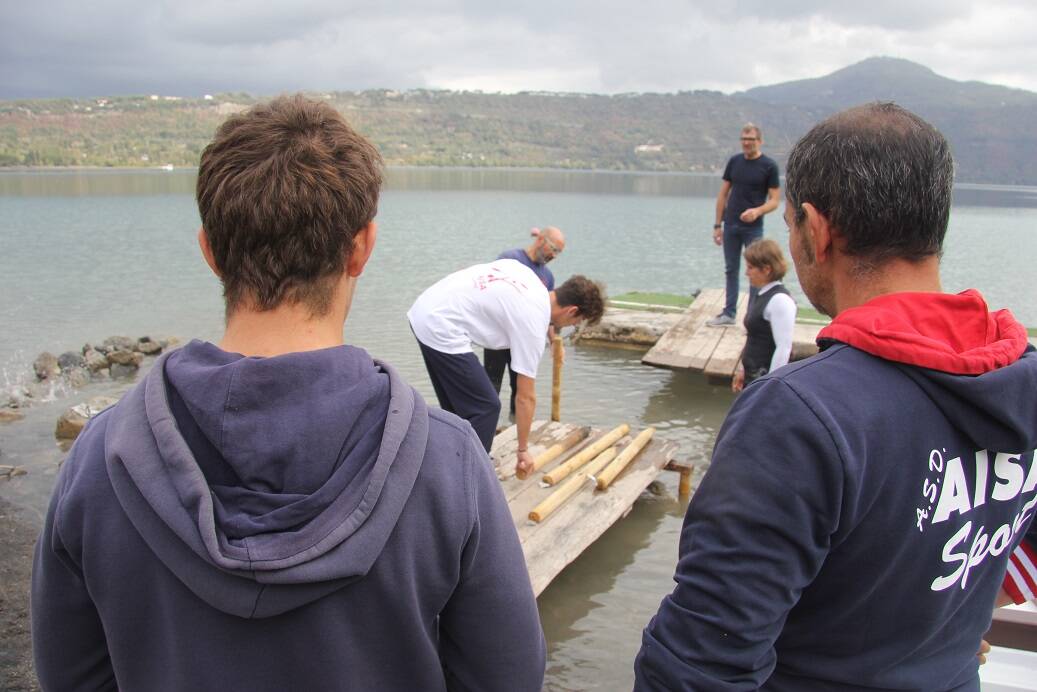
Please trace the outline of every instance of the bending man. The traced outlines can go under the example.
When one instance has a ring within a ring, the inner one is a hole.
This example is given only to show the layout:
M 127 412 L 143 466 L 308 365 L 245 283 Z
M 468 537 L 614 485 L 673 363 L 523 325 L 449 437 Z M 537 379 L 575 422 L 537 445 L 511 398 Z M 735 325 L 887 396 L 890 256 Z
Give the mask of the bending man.
M 554 290 L 555 282 L 553 274 L 546 265 L 561 254 L 565 247 L 565 239 L 561 230 L 551 225 L 542 229 L 534 229 L 535 240 L 526 248 L 518 247 L 502 252 L 496 259 L 513 259 L 528 267 L 541 279 L 548 291 Z M 509 349 L 495 349 L 485 348 L 484 353 L 484 367 L 496 391 L 500 393 L 505 367 L 509 370 L 510 387 L 511 391 L 510 396 L 509 411 L 513 416 L 516 410 L 517 374 L 511 367 L 511 354 Z M 548 342 L 553 336 L 553 328 L 548 329 Z
M 472 266 L 449 275 L 424 291 L 408 311 L 408 319 L 416 337 L 441 407 L 469 421 L 486 450 L 490 450 L 500 413 L 500 400 L 485 370 L 473 352 L 473 344 L 493 349 L 511 349 L 512 369 L 517 373 L 516 422 L 518 438 L 517 473 L 521 475 L 532 468 L 528 437 L 536 405 L 535 380 L 549 325 L 559 329 L 582 321 L 597 322 L 604 312 L 604 293 L 598 284 L 580 275 L 573 276 L 555 291 L 549 291 L 533 271 L 515 260 L 499 260 L 492 263 Z

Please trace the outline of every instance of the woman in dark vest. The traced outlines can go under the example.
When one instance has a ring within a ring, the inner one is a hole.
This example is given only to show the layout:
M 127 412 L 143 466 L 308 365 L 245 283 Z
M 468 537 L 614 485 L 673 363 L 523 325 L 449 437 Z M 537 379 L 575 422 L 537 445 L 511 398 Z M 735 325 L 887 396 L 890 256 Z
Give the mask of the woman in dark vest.
M 746 275 L 752 287 L 757 289 L 751 297 L 744 323 L 747 333 L 746 343 L 732 383 L 732 391 L 739 392 L 752 381 L 788 363 L 790 359 L 794 324 L 797 310 L 795 302 L 781 281 L 787 270 L 787 264 L 780 247 L 774 240 L 762 239 L 748 245 L 743 254 L 746 261 Z

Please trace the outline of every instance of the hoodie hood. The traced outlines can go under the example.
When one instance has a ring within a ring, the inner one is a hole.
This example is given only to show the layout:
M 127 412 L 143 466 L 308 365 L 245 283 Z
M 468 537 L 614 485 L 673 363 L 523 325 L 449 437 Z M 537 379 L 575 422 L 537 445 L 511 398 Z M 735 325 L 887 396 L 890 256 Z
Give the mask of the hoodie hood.
M 1024 452 L 1037 446 L 1037 353 L 1028 342 L 1025 328 L 1006 309 L 990 313 L 982 296 L 973 289 L 958 294 L 900 293 L 885 295 L 839 314 L 817 337 L 822 351 L 841 342 L 895 364 L 924 391 L 944 415 L 969 436 L 977 448 Z
M 1028 345 L 1026 329 L 1006 309 L 990 313 L 985 301 L 978 291 L 970 289 L 958 294 L 945 294 L 910 292 L 883 295 L 860 306 L 843 311 L 818 336 L 819 347 L 830 341 L 843 342 L 883 359 L 955 374 L 977 375 L 1003 367 L 1018 360 Z
M 381 553 L 413 488 L 426 448 L 429 415 L 422 399 L 386 364 L 373 361 L 363 350 L 346 346 L 267 358 L 242 357 L 197 340 L 159 359 L 144 380 L 112 412 L 105 452 L 108 473 L 120 503 L 149 547 L 188 588 L 215 608 L 243 617 L 265 617 L 285 612 L 321 597 L 366 574 Z

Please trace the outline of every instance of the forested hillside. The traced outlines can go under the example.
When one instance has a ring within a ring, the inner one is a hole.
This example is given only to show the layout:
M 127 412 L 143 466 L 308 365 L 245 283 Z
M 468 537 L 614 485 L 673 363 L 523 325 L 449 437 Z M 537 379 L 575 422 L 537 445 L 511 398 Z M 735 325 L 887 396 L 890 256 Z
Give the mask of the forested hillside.
M 782 163 L 790 145 L 816 121 L 847 105 L 874 100 L 898 100 L 944 130 L 955 150 L 960 181 L 1037 185 L 1037 137 L 1029 124 L 1037 120 L 1037 94 L 974 82 L 954 82 L 908 61 L 881 58 L 868 60 L 825 77 L 759 88 L 731 96 L 711 91 L 608 95 L 544 93 L 499 94 L 421 90 L 400 92 L 385 90 L 313 94 L 331 101 L 359 129 L 375 141 L 389 164 L 459 166 L 501 166 L 668 171 L 715 171 L 738 147 L 739 126 L 747 120 L 763 126 L 767 152 Z M 256 102 L 256 97 L 240 93 L 191 98 L 160 95 L 0 102 L 0 166 L 193 166 L 215 128 L 228 114 Z

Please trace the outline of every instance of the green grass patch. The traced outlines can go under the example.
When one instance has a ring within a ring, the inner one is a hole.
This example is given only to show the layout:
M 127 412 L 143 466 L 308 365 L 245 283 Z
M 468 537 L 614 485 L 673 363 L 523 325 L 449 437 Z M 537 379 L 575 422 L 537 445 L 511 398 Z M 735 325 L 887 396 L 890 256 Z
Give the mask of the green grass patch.
M 797 312 L 797 321 L 802 322 L 818 323 L 827 324 L 832 320 L 827 316 L 812 308 L 799 306 Z
M 694 299 L 693 296 L 678 295 L 665 293 L 633 291 L 614 296 L 609 296 L 610 300 L 634 303 L 657 305 L 661 305 L 684 308 L 690 305 Z
M 1027 332 L 1029 336 L 1033 337 L 1037 337 L 1037 328 L 1027 328 Z

